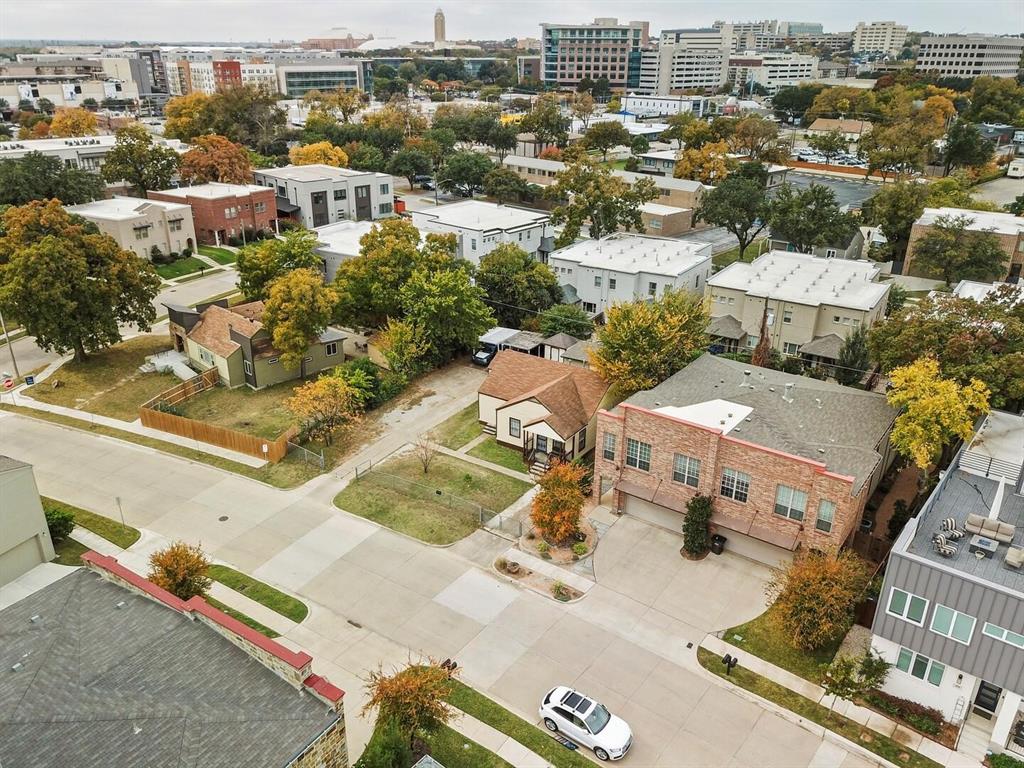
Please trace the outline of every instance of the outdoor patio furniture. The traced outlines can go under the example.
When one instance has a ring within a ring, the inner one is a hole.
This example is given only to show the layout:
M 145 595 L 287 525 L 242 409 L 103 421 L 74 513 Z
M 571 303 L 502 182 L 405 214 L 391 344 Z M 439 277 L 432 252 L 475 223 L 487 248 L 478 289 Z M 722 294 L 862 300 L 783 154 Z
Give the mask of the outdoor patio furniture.
M 1015 527 L 1010 524 L 995 520 L 975 514 L 969 514 L 965 526 L 966 532 L 993 539 L 1001 543 L 1011 543 L 1015 533 Z
M 941 533 L 936 533 L 933 537 L 933 543 L 937 553 L 945 557 L 952 557 L 956 555 L 958 551 L 957 547 L 955 545 L 949 544 L 945 536 Z
M 973 535 L 969 544 L 969 552 L 976 554 L 980 554 L 985 557 L 992 557 L 996 552 L 999 544 L 996 540 L 979 535 Z
M 948 539 L 956 541 L 964 536 L 964 531 L 958 529 L 957 527 L 955 518 L 946 518 L 942 523 L 941 527 L 944 534 Z
M 1019 570 L 1024 564 L 1024 549 L 1010 546 L 1012 547 L 1009 547 L 1004 560 L 1004 564 L 1008 567 Z

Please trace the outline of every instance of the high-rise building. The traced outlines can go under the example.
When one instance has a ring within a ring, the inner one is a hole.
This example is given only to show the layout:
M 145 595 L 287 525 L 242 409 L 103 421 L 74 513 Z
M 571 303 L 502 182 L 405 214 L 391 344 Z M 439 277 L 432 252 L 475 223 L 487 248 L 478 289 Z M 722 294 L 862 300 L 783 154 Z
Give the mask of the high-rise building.
M 729 57 L 727 80 L 740 89 L 750 83 L 754 83 L 766 89 L 770 95 L 774 95 L 780 87 L 793 86 L 818 77 L 818 57 L 780 51 L 754 54 L 737 54 Z
M 856 53 L 885 53 L 891 55 L 896 55 L 902 50 L 907 37 L 908 27 L 891 21 L 883 21 L 881 22 L 859 22 L 853 32 L 853 45 L 852 50 Z
M 718 49 L 693 49 L 680 45 L 663 45 L 656 50 L 643 52 L 642 56 L 640 82 L 637 93 L 651 95 L 665 95 L 693 91 L 715 91 L 726 82 L 727 66 L 730 54 L 728 50 Z
M 446 40 L 445 17 L 443 12 L 439 7 L 434 16 L 434 43 L 442 43 Z
M 1021 56 L 1024 51 L 1024 38 L 973 34 L 969 35 L 922 36 L 916 63 L 916 70 L 934 72 L 942 76 L 962 77 L 969 78 L 984 75 L 996 77 L 1016 77 L 1020 69 Z
M 784 37 L 788 37 L 803 34 L 814 34 L 819 35 L 823 34 L 823 25 L 820 23 L 782 21 L 778 23 L 778 34 Z
M 779 26 L 779 22 L 775 20 L 766 20 L 754 22 L 727 22 L 719 20 L 714 22 L 712 26 L 717 29 L 728 27 L 732 28 L 733 33 L 738 34 L 754 33 L 773 34 L 778 33 Z
M 642 51 L 649 41 L 649 21 L 631 21 L 621 25 L 616 18 L 598 18 L 591 24 L 573 25 L 546 23 L 541 25 L 542 35 L 542 80 L 545 84 L 574 87 L 582 80 L 588 78 L 593 81 L 606 77 L 612 89 L 634 89 L 639 87 Z

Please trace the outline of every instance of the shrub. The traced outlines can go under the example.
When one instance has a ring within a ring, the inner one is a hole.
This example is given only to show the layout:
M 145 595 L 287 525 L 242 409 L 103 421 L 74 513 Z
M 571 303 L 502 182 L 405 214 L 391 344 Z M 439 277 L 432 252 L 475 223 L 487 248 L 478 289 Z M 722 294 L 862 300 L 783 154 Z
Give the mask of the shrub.
M 580 488 L 580 484 L 585 473 L 585 469 L 577 464 L 559 462 L 550 467 L 539 480 L 540 490 L 533 500 L 531 514 L 532 522 L 545 538 L 555 542 L 561 542 L 570 538 L 578 529 L 579 521 L 585 498 Z
M 988 763 L 991 768 L 1024 768 L 1024 762 L 1005 753 L 1001 754 L 993 754 L 988 757 Z
M 892 515 L 888 523 L 888 538 L 894 541 L 902 530 L 911 517 L 909 508 L 906 502 L 901 499 L 897 499 L 894 503 Z
M 193 256 L 193 249 L 187 246 L 181 250 L 180 254 L 180 258 L 187 258 Z
M 550 557 L 550 545 L 546 541 L 540 540 L 537 545 L 537 550 L 541 557 L 546 559 Z
M 377 724 L 372 737 L 358 760 L 354 763 L 354 768 L 402 768 L 413 763 L 414 759 L 408 742 L 401 729 L 394 720 L 382 720 Z
M 807 651 L 818 649 L 843 637 L 852 624 L 855 605 L 863 597 L 870 578 L 870 569 L 867 563 L 849 549 L 836 554 L 811 551 L 799 554 L 785 567 L 776 571 L 766 588 L 767 597 L 774 602 L 773 610 L 768 613 L 769 621 L 795 649 Z
M 60 541 L 69 536 L 75 527 L 75 523 L 73 513 L 64 507 L 45 505 L 45 517 L 50 536 L 53 541 Z
M 864 695 L 864 700 L 873 707 L 884 713 L 905 721 L 916 729 L 924 733 L 931 734 L 939 733 L 944 722 L 944 718 L 939 710 L 877 690 L 874 690 Z
M 570 597 L 570 593 L 566 585 L 559 581 L 555 581 L 551 587 L 551 592 L 555 599 L 563 602 L 568 601 Z
M 572 553 L 578 557 L 581 557 L 586 554 L 588 550 L 587 545 L 583 542 L 576 542 L 572 547 Z
M 162 550 L 153 553 L 150 558 L 151 569 L 147 577 L 154 584 L 170 592 L 182 600 L 187 600 L 194 596 L 204 595 L 212 583 L 207 574 L 210 563 L 206 556 L 198 546 L 189 545 L 178 540 Z
M 698 494 L 688 501 L 683 524 L 684 548 L 689 554 L 696 556 L 701 555 L 708 551 L 710 544 L 708 532 L 708 525 L 713 512 L 713 502 L 710 496 Z
M 504 557 L 500 557 L 495 560 L 495 566 L 499 571 L 504 572 L 506 571 L 508 564 L 508 560 Z

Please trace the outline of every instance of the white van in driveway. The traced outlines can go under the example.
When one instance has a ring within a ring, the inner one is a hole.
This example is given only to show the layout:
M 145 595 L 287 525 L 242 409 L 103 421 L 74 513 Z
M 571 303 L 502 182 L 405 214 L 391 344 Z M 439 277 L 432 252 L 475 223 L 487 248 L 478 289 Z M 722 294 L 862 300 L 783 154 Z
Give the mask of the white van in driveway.
M 1019 158 L 1011 161 L 1008 166 L 1006 175 L 1010 178 L 1024 178 L 1024 158 Z

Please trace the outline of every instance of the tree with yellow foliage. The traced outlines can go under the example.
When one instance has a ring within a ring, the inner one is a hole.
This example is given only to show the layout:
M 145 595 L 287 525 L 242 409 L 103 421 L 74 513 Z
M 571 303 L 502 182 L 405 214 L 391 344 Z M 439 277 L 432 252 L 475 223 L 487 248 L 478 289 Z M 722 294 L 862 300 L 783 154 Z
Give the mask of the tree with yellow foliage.
M 705 184 L 713 185 L 724 180 L 732 169 L 733 164 L 728 156 L 729 146 L 725 141 L 709 142 L 698 148 L 688 148 L 681 153 L 676 163 L 674 174 L 675 178 L 695 180 Z
M 322 164 L 337 167 L 348 167 L 348 156 L 344 151 L 327 140 L 315 143 L 294 147 L 289 152 L 289 158 L 292 164 L 299 165 Z
M 95 135 L 97 131 L 97 117 L 90 111 L 83 108 L 66 108 L 57 111 L 50 124 L 50 135 L 57 137 L 79 137 Z
M 307 349 L 325 329 L 330 319 L 337 301 L 337 295 L 331 287 L 324 285 L 322 274 L 317 269 L 301 268 L 286 273 L 271 282 L 262 320 L 271 334 L 274 347 L 280 352 L 280 362 L 287 369 L 300 368 L 300 372 L 305 375 L 304 365 Z
M 580 518 L 585 499 L 581 486 L 586 470 L 576 463 L 556 461 L 539 479 L 540 490 L 533 500 L 531 511 L 531 521 L 543 538 L 552 544 L 558 545 L 567 543 L 578 530 Z
M 889 404 L 900 411 L 891 433 L 891 442 L 900 454 L 914 461 L 916 465 L 926 473 L 933 464 L 943 465 L 946 452 L 957 438 L 967 440 L 972 436 L 975 420 L 989 409 L 989 390 L 985 384 L 974 378 L 966 386 L 940 376 L 938 361 L 933 357 L 923 357 L 908 365 L 894 369 L 890 374 L 891 388 L 887 396 Z
M 209 120 L 208 114 L 210 109 L 211 96 L 200 92 L 195 92 L 186 95 L 170 99 L 166 105 L 164 112 L 166 119 L 164 134 L 167 138 L 176 138 L 189 143 L 198 136 L 206 133 Z
M 322 441 L 329 446 L 333 434 L 338 428 L 358 418 L 361 407 L 361 401 L 357 389 L 336 371 L 323 374 L 315 380 L 307 382 L 295 389 L 292 397 L 285 401 L 285 406 L 299 421 L 304 432 L 312 439 Z

